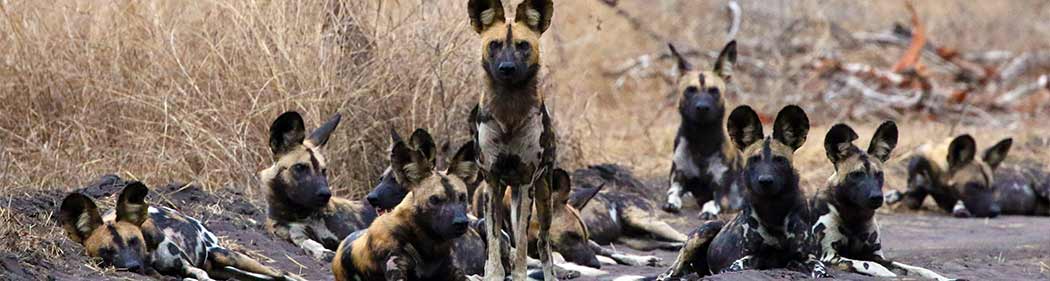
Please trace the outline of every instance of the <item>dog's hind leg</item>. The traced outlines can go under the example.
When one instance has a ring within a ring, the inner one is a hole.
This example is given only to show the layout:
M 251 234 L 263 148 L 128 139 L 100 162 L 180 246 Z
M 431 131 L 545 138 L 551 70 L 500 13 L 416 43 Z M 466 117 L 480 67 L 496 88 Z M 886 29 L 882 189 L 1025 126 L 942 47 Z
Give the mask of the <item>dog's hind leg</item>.
M 553 181 L 553 175 L 554 171 L 548 166 L 540 172 L 540 178 L 533 181 L 532 188 L 536 197 L 535 203 L 539 228 L 538 244 L 537 246 L 544 273 L 545 280 L 557 280 L 554 270 L 554 264 L 552 258 L 552 251 L 549 238 L 550 228 L 552 222 L 553 204 L 551 193 Z
M 723 221 L 710 221 L 705 223 L 691 233 L 684 246 L 681 250 L 669 269 L 658 277 L 657 280 L 673 280 L 692 272 L 695 272 L 701 275 L 706 275 L 710 273 L 706 258 L 710 243 L 725 225 Z
M 527 264 L 528 240 L 527 234 L 532 208 L 532 202 L 531 185 L 523 185 L 512 189 L 513 194 L 512 199 L 511 219 L 514 244 L 514 255 L 512 261 L 511 275 L 513 280 L 524 280 L 528 277 L 526 268 Z
M 613 251 L 605 248 L 593 241 L 589 241 L 589 246 L 595 253 L 599 255 L 599 261 L 603 257 L 608 257 L 614 265 L 615 264 L 634 266 L 648 266 L 652 267 L 661 266 L 662 259 L 655 256 L 644 256 L 624 254 Z
M 880 255 L 876 255 L 873 259 L 875 262 L 889 268 L 899 269 L 905 272 L 909 275 L 915 274 L 928 279 L 934 279 L 940 281 L 944 281 L 957 280 L 955 279 L 947 278 L 937 273 L 925 268 L 914 266 L 909 265 L 897 262 L 887 260 Z
M 670 242 L 658 241 L 650 239 L 635 238 L 629 237 L 619 237 L 616 241 L 617 243 L 622 244 L 629 248 L 640 251 L 666 250 L 667 251 L 677 251 L 681 249 L 685 243 L 683 242 Z
M 222 279 L 251 280 L 263 281 L 274 280 L 302 280 L 304 279 L 280 272 L 272 268 L 263 265 L 257 261 L 249 257 L 239 253 L 228 251 L 226 248 L 216 247 L 208 250 L 209 273 Z
M 644 231 L 651 234 L 658 239 L 674 242 L 685 242 L 688 238 L 686 235 L 679 232 L 665 222 L 653 218 L 652 214 L 636 207 L 626 207 L 622 216 L 625 225 L 631 228 Z

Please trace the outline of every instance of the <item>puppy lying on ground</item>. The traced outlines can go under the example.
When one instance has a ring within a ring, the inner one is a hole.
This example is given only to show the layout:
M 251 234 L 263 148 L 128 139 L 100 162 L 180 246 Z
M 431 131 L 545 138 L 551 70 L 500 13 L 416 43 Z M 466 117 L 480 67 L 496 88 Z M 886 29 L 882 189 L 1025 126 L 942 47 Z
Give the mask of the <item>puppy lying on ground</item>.
M 886 259 L 882 250 L 879 228 L 874 215 L 883 202 L 882 188 L 884 183 L 883 167 L 897 143 L 898 133 L 895 123 L 887 121 L 878 128 L 865 152 L 852 143 L 859 137 L 848 125 L 838 124 L 832 127 L 827 134 L 824 146 L 828 159 L 834 164 L 835 172 L 829 179 L 827 187 L 820 191 L 812 201 L 815 220 L 813 224 L 813 232 L 822 249 L 821 261 L 838 267 L 843 270 L 879 277 L 898 277 L 892 270 L 899 270 L 926 278 L 941 280 L 951 280 L 927 269 L 908 265 Z
M 892 204 L 901 201 L 910 209 L 917 209 L 921 207 L 927 196 L 932 197 L 939 208 L 958 217 L 996 217 L 1003 211 L 997 200 L 994 172 L 1006 157 L 1013 140 L 1008 138 L 1001 141 L 984 152 L 981 158 L 974 158 L 977 150 L 974 138 L 969 135 L 963 135 L 936 145 L 925 145 L 918 148 L 908 165 L 908 187 L 904 193 L 896 192 L 888 193 L 886 201 Z
M 574 171 L 573 180 L 577 188 L 569 202 L 576 206 L 590 234 L 590 240 L 602 245 L 619 243 L 640 251 L 650 251 L 656 249 L 679 250 L 688 237 L 677 231 L 665 222 L 658 219 L 653 202 L 644 194 L 645 188 L 643 184 L 633 177 L 630 171 L 618 165 L 606 164 L 593 166 Z M 582 209 L 576 202 L 584 202 Z
M 765 137 L 757 113 L 747 106 L 738 107 L 729 115 L 728 125 L 729 135 L 742 151 L 746 163 L 740 179 L 745 187 L 745 208 L 728 223 L 716 220 L 706 222 L 690 235 L 689 239 L 668 271 L 658 277 L 659 281 L 679 278 L 691 272 L 703 275 L 721 272 L 791 267 L 797 270 L 807 271 L 815 278 L 828 276 L 823 264 L 816 257 L 817 250 L 808 220 L 810 216 L 807 203 L 799 186 L 799 175 L 792 163 L 793 152 L 804 144 L 809 128 L 808 118 L 802 109 L 792 105 L 781 110 L 775 121 L 772 137 Z
M 452 252 L 453 240 L 468 232 L 470 221 L 467 215 L 467 195 L 466 182 L 471 182 L 477 174 L 477 153 L 473 142 L 463 145 L 451 160 L 448 170 L 443 172 L 435 171 L 433 164 L 423 153 L 410 147 L 402 141 L 397 141 L 391 149 L 391 168 L 399 183 L 409 191 L 401 203 L 388 213 L 378 217 L 366 230 L 356 232 L 346 237 L 338 247 L 332 269 L 337 281 L 357 280 L 468 280 L 464 272 L 453 263 Z
M 219 245 L 216 236 L 205 228 L 198 220 L 186 216 L 170 208 L 150 206 L 145 200 L 149 191 L 145 185 L 139 182 L 130 182 L 121 193 L 115 209 L 103 216 L 99 214 L 98 207 L 91 198 L 79 193 L 71 193 L 63 200 L 59 212 L 59 220 L 70 239 L 83 245 L 88 255 L 102 260 L 102 264 L 142 274 L 161 274 L 204 281 L 213 279 L 264 280 L 302 280 L 296 277 L 265 266 L 246 256 L 229 250 Z

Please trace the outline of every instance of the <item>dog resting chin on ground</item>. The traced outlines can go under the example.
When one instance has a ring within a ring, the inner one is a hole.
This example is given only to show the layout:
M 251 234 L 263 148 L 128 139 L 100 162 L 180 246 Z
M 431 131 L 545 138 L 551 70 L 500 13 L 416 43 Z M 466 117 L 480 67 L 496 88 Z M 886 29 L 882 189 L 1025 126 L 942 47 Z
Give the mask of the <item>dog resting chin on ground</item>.
M 898 131 L 894 122 L 888 120 L 876 130 L 866 151 L 862 150 L 852 143 L 859 137 L 852 128 L 844 124 L 834 125 L 826 135 L 824 147 L 828 158 L 834 165 L 835 173 L 829 178 L 827 187 L 820 191 L 813 200 L 813 233 L 821 247 L 821 261 L 844 270 L 878 277 L 898 277 L 892 270 L 897 270 L 927 278 L 939 280 L 951 280 L 930 270 L 893 261 L 886 259 L 883 253 L 878 224 L 875 218 L 875 211 L 884 204 L 882 189 L 884 182 L 883 167 L 897 143 Z
M 391 168 L 398 180 L 408 192 L 401 203 L 389 212 L 379 217 L 365 230 L 348 235 L 339 245 L 332 267 L 336 280 L 342 281 L 357 280 L 468 280 L 464 273 L 453 263 L 452 252 L 453 240 L 461 236 L 469 230 L 469 219 L 467 213 L 467 193 L 466 182 L 471 182 L 477 175 L 477 154 L 473 142 L 463 145 L 452 159 L 447 171 L 435 171 L 433 164 L 424 154 L 400 140 L 392 146 L 390 154 Z
M 792 163 L 792 157 L 795 151 L 804 144 L 809 130 L 809 121 L 802 108 L 792 105 L 781 110 L 774 123 L 772 137 L 765 137 L 758 115 L 749 106 L 742 106 L 733 110 L 728 119 L 728 134 L 741 150 L 746 163 L 740 179 L 745 187 L 745 208 L 728 222 L 709 220 L 692 233 L 669 270 L 660 276 L 659 280 L 674 280 L 693 271 L 702 276 L 714 273 L 739 271 L 753 269 L 789 268 L 810 273 L 814 278 L 829 276 L 823 264 L 816 257 L 816 244 L 810 231 L 808 206 L 799 185 L 799 175 Z
M 145 185 L 139 182 L 130 182 L 121 193 L 115 209 L 103 216 L 99 214 L 98 207 L 92 199 L 80 193 L 69 194 L 62 202 L 59 212 L 59 220 L 70 239 L 83 245 L 88 256 L 101 259 L 103 265 L 143 274 L 161 274 L 204 281 L 213 279 L 260 280 L 301 280 L 301 278 L 272 269 L 244 255 L 230 251 L 219 245 L 216 236 L 205 228 L 199 221 L 169 208 L 150 206 L 145 200 L 149 191 Z

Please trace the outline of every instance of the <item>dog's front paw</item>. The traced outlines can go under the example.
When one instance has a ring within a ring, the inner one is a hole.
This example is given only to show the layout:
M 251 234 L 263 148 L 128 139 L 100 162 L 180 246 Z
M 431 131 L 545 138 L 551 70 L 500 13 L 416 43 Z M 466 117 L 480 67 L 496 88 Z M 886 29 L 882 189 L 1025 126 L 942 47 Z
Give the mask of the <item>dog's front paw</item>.
M 972 215 L 965 207 L 961 202 L 953 208 L 952 214 L 954 217 L 961 218 L 968 218 L 972 216 Z
M 317 252 L 314 256 L 315 259 L 328 263 L 332 262 L 335 256 L 335 252 L 327 249 L 322 251 Z
M 895 204 L 900 201 L 903 197 L 901 193 L 897 190 L 893 190 L 884 195 L 884 202 L 887 204 Z
M 699 212 L 698 219 L 702 221 L 707 221 L 714 220 L 718 219 L 718 215 L 710 212 L 705 211 L 700 213 Z
M 663 210 L 669 213 L 673 213 L 676 214 L 680 212 L 681 208 L 681 204 L 680 199 L 676 202 L 669 200 L 669 202 L 665 203 L 662 207 Z

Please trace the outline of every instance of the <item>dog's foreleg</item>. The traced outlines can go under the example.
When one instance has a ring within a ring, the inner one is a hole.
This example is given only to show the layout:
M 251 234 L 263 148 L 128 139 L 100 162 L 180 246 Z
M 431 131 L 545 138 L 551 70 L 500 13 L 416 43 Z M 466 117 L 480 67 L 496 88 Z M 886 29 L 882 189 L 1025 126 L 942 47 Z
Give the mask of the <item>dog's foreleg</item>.
M 513 268 L 511 274 L 514 280 L 524 280 L 527 276 L 527 272 L 526 268 L 527 264 L 528 240 L 528 228 L 530 224 L 530 218 L 532 211 L 532 184 L 527 184 L 517 188 L 517 204 L 515 204 L 516 213 L 513 217 L 514 224 L 512 227 L 514 232 L 515 248 L 515 253 L 513 261 Z
M 721 213 L 721 206 L 717 203 L 715 198 L 704 203 L 700 212 L 699 217 L 702 220 L 712 220 L 717 219 L 719 214 Z
M 889 269 L 878 263 L 873 261 L 866 261 L 850 259 L 835 255 L 833 256 L 824 256 L 826 257 L 825 261 L 844 271 L 849 271 L 871 276 L 882 277 L 896 277 L 898 276 Z
M 216 275 L 220 275 L 234 277 L 239 280 L 256 280 L 260 281 L 271 280 L 303 280 L 302 278 L 281 272 L 269 267 L 263 265 L 257 261 L 249 257 L 239 253 L 229 251 L 225 248 L 217 247 L 209 250 L 208 255 L 208 261 L 212 264 L 211 268 Z
M 502 225 L 504 217 L 504 209 L 502 197 L 506 188 L 497 181 L 490 179 L 487 183 L 489 188 L 488 199 L 484 207 L 485 215 L 484 224 L 486 235 L 487 244 L 486 244 L 488 256 L 486 260 L 485 271 L 485 280 L 490 281 L 503 281 L 506 275 L 503 266 L 503 257 L 502 252 L 504 245 Z
M 385 263 L 386 270 L 384 274 L 385 276 L 385 280 L 394 281 L 403 281 L 408 280 L 410 270 L 413 266 L 410 258 L 404 257 L 396 254 L 389 257 Z
M 682 205 L 682 198 L 685 192 L 684 188 L 681 184 L 676 178 L 676 176 L 674 164 L 672 164 L 672 171 L 670 172 L 669 179 L 670 184 L 667 193 L 667 197 L 665 205 L 663 207 L 664 210 L 670 212 L 677 212 L 681 209 Z
M 647 232 L 660 239 L 675 242 L 685 242 L 688 238 L 688 236 L 679 232 L 665 222 L 655 219 L 647 212 L 637 208 L 631 207 L 627 207 L 623 213 L 622 217 L 625 224 L 629 227 Z
M 598 256 L 600 262 L 604 256 L 611 259 L 614 264 L 633 266 L 643 266 L 656 267 L 661 266 L 662 259 L 655 256 L 642 256 L 618 253 L 607 249 L 593 241 L 589 241 L 589 246 Z
M 954 279 L 948 278 L 930 270 L 921 267 L 913 266 L 897 262 L 890 262 L 890 266 L 898 268 L 910 274 L 916 274 L 924 278 L 933 279 L 940 281 L 945 281 L 956 280 Z
M 331 262 L 335 255 L 334 251 L 325 248 L 323 244 L 309 238 L 306 231 L 306 225 L 296 223 L 288 225 L 288 232 L 290 240 L 296 245 L 303 249 L 315 259 L 326 262 Z

